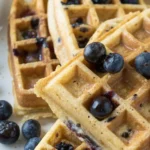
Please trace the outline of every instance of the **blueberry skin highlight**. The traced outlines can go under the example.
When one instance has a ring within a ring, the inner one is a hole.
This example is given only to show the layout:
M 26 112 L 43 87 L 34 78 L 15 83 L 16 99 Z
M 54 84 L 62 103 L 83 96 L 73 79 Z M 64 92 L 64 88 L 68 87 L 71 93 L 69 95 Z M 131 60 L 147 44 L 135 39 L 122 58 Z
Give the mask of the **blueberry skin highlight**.
M 148 52 L 144 52 L 142 53 L 136 57 L 135 62 L 135 67 L 137 71 L 138 72 L 145 77 L 145 78 L 150 79 L 150 53 Z
M 0 143 L 8 145 L 8 144 L 12 144 L 16 142 L 18 139 L 20 135 L 20 131 L 19 127 L 15 122 L 9 121 L 0 121 Z
M 39 137 L 41 133 L 41 126 L 38 121 L 30 119 L 31 120 L 27 120 L 23 125 L 22 128 L 22 133 L 24 137 L 28 140 L 34 137 Z
M 100 120 L 104 119 L 105 118 L 109 115 L 111 114 L 114 109 L 114 106 L 112 102 L 107 97 L 103 96 L 100 96 L 96 97 L 92 103 L 91 108 L 90 106 L 90 111 L 94 117 L 95 117 Z
M 26 144 L 24 148 L 24 150 L 34 150 L 37 145 L 38 145 L 41 140 L 39 137 L 33 137 L 35 138 L 31 138 Z
M 84 52 L 84 56 L 85 60 L 89 62 L 90 63 L 95 64 L 99 64 L 99 62 L 103 59 L 106 54 L 106 50 L 104 45 L 102 43 L 96 42 L 94 42 L 90 44 L 85 47 Z
M 103 64 L 106 71 L 110 73 L 116 73 L 120 72 L 124 65 L 124 61 L 123 57 L 119 54 L 115 53 L 110 53 L 105 59 L 104 64 Z
M 0 101 L 0 120 L 6 120 L 11 116 L 13 112 L 12 107 L 7 101 L 1 100 Z

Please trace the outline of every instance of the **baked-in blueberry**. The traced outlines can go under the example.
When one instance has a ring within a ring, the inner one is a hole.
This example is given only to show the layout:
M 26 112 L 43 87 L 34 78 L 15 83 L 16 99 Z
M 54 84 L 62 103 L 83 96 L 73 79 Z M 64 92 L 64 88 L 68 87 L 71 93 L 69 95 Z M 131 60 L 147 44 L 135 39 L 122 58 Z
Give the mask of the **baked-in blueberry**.
M 112 0 L 93 0 L 91 1 L 95 4 L 107 4 L 111 3 Z
M 139 4 L 139 0 L 121 0 L 121 3 L 126 4 Z
M 85 60 L 86 60 L 90 63 L 95 64 L 99 64 L 99 63 L 103 58 L 106 54 L 106 50 L 104 45 L 102 43 L 96 42 L 94 42 L 90 44 L 85 47 L 84 52 L 84 56 Z
M 78 17 L 72 25 L 73 28 L 77 27 L 82 24 L 84 23 L 83 18 L 79 17 L 79 19 Z
M 12 107 L 7 101 L 1 100 L 0 101 L 0 120 L 7 120 L 12 114 Z
M 34 137 L 39 137 L 41 133 L 41 126 L 39 122 L 35 120 L 31 119 L 29 120 L 28 120 L 23 124 L 22 129 L 22 133 L 24 137 L 28 140 Z
M 33 29 L 37 29 L 39 24 L 39 19 L 37 18 L 33 18 L 31 21 L 31 26 Z
M 20 134 L 20 130 L 18 125 L 14 122 L 10 121 L 0 121 L 0 143 L 4 144 L 8 145 L 6 144 L 11 144 L 15 143 L 18 139 Z
M 148 79 L 150 79 L 150 53 L 148 52 L 144 52 L 142 53 L 136 57 L 135 62 L 135 67 L 137 71 L 138 72 L 142 75 Z
M 66 3 L 62 2 L 61 3 L 65 5 L 74 5 L 72 4 L 76 5 L 81 4 L 80 0 L 68 0 Z
M 37 36 L 37 32 L 36 31 L 32 29 L 32 30 L 23 31 L 22 33 L 22 37 L 25 39 L 36 38 Z
M 35 138 L 31 138 L 26 144 L 24 148 L 24 150 L 34 150 L 41 140 L 39 137 L 33 137 Z
M 123 57 L 119 54 L 115 53 L 111 53 L 107 56 L 106 57 L 104 61 L 104 64 L 103 64 L 106 71 L 110 73 L 115 73 L 120 72 L 124 65 L 124 61 Z
M 95 98 L 92 103 L 90 109 L 90 111 L 94 117 L 95 116 L 97 119 L 101 120 L 105 118 L 109 115 L 111 114 L 114 109 L 114 106 L 111 100 L 104 96 L 99 96 Z
M 74 150 L 74 148 L 71 144 L 63 142 L 61 142 L 59 143 L 54 147 L 58 150 Z
M 40 50 L 38 50 L 34 52 L 29 52 L 27 53 L 25 58 L 24 59 L 25 64 L 26 63 L 30 63 L 40 61 L 42 60 L 42 50 L 38 49 Z
M 79 48 L 84 48 L 87 44 L 89 40 L 88 38 L 84 38 L 82 39 L 78 39 L 78 44 Z

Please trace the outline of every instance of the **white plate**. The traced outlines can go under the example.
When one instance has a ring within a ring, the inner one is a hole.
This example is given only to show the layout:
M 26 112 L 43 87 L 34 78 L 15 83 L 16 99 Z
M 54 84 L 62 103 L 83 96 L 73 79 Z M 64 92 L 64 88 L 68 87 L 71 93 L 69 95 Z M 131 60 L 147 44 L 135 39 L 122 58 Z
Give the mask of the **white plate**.
M 7 31 L 8 17 L 10 9 L 11 1 L 13 0 L 0 0 L 0 100 L 6 100 L 9 102 L 13 105 L 14 98 L 12 92 L 12 79 L 10 75 L 8 64 L 8 55 L 7 36 Z M 21 134 L 20 137 L 18 141 L 14 144 L 10 145 L 4 145 L 0 144 L 0 150 L 23 150 L 24 145 L 26 142 L 24 138 L 23 138 Z M 52 120 L 48 119 L 49 120 L 40 120 L 40 121 L 42 128 L 42 134 L 45 134 L 54 122 L 56 120 Z M 21 129 L 21 118 L 13 116 L 8 120 L 11 120 L 17 122 L 20 126 Z

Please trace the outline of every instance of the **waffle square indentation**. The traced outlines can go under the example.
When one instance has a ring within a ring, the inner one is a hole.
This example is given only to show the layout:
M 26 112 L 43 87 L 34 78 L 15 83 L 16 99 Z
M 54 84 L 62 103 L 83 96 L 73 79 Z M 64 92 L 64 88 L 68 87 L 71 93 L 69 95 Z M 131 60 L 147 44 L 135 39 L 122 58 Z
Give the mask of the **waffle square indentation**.
M 124 111 L 112 122 L 111 122 L 109 126 L 108 126 L 111 131 L 117 136 L 127 145 L 133 144 L 134 142 L 138 142 L 137 141 L 143 134 L 145 130 L 145 129 L 136 119 L 133 115 L 126 110 Z
M 24 89 L 30 89 L 34 88 L 34 86 L 39 79 L 44 78 L 46 73 L 45 72 L 45 67 L 43 66 L 37 66 L 39 67 L 31 68 L 22 68 L 21 71 L 22 80 Z
M 130 97 L 131 96 L 133 96 L 142 85 L 142 82 L 136 73 L 133 68 L 130 68 L 126 66 L 119 74 L 113 75 L 112 75 L 108 81 L 108 84 L 114 92 L 118 94 L 121 98 L 126 99 Z
M 65 88 L 75 97 L 77 98 L 79 97 L 87 91 L 88 91 L 94 86 L 95 82 L 92 76 L 90 76 L 87 72 L 83 70 L 78 66 L 77 65 L 75 66 L 70 70 L 69 74 L 68 79 L 64 79 L 65 81 L 66 82 L 62 81 L 64 82 L 62 83 Z
M 138 95 L 137 93 L 137 97 L 134 101 L 132 105 L 149 123 L 150 121 L 150 89 L 146 90 L 142 95 Z

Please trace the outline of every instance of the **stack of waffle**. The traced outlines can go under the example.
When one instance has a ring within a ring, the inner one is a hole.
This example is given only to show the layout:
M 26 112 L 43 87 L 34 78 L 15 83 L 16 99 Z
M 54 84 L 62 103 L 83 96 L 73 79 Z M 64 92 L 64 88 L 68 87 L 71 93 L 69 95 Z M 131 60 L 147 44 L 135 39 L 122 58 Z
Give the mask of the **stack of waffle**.
M 9 61 L 11 72 L 13 79 L 13 87 L 15 99 L 15 112 L 20 115 L 27 115 L 31 116 L 36 119 L 41 116 L 44 117 L 50 117 L 54 115 L 48 107 L 47 103 L 40 98 L 36 97 L 33 91 L 34 84 L 40 79 L 49 75 L 54 71 L 59 62 L 55 56 L 54 52 L 52 39 L 50 34 L 48 30 L 47 19 L 47 0 L 34 0 L 30 3 L 23 0 L 14 0 L 12 4 L 9 20 L 9 29 L 8 33 L 9 45 Z
M 100 24 L 110 19 L 112 19 L 118 17 L 123 17 L 123 21 L 125 19 L 124 15 L 129 13 L 132 12 L 142 11 L 150 6 L 150 2 L 141 0 L 139 0 L 139 3 L 135 5 L 131 4 L 127 4 L 121 3 L 121 0 L 112 0 L 111 3 L 109 0 L 105 0 L 110 2 L 110 3 L 106 4 L 100 4 L 99 5 L 97 0 L 97 4 L 94 4 L 92 0 L 76 0 L 76 5 L 72 5 L 74 1 L 72 0 L 67 1 L 67 0 L 54 0 L 50 2 L 48 12 L 49 24 L 49 28 L 51 32 L 53 41 L 54 41 L 55 52 L 61 64 L 64 64 L 80 51 L 81 49 L 85 47 L 89 40 Z M 132 2 L 132 0 L 128 0 L 131 2 Z
M 148 98 L 150 90 L 149 85 L 149 80 L 137 72 L 134 65 L 135 57 L 145 51 L 149 52 L 150 30 L 150 13 L 149 6 L 150 2 L 145 0 L 139 0 L 139 4 L 124 4 L 119 0 L 112 0 L 110 4 L 94 4 L 92 0 L 48 0 L 34 0 L 30 3 L 18 0 L 14 0 L 11 9 L 9 25 L 9 58 L 10 66 L 14 82 L 14 93 L 16 97 L 16 112 L 21 115 L 33 113 L 34 119 L 38 116 L 48 117 L 54 115 L 49 111 L 51 110 L 59 119 L 51 129 L 45 136 L 35 150 L 47 150 L 60 149 L 69 144 L 70 149 L 83 150 L 149 150 L 150 129 L 149 118 L 150 107 Z M 124 68 L 118 73 L 114 74 L 98 72 L 91 64 L 86 61 L 83 55 L 83 51 L 86 45 L 94 42 L 100 42 L 106 46 L 107 53 L 118 53 L 123 56 L 125 63 Z M 90 107 L 94 99 L 101 95 L 111 96 L 112 102 L 115 108 L 111 114 L 102 120 L 97 119 L 90 111 Z M 55 71 L 56 67 L 60 62 L 62 66 Z M 47 11 L 48 13 L 48 26 L 47 23 Z M 51 36 L 48 31 L 48 27 L 51 34 Z M 48 4 L 48 12 L 46 9 Z M 57 59 L 54 53 L 56 53 Z

